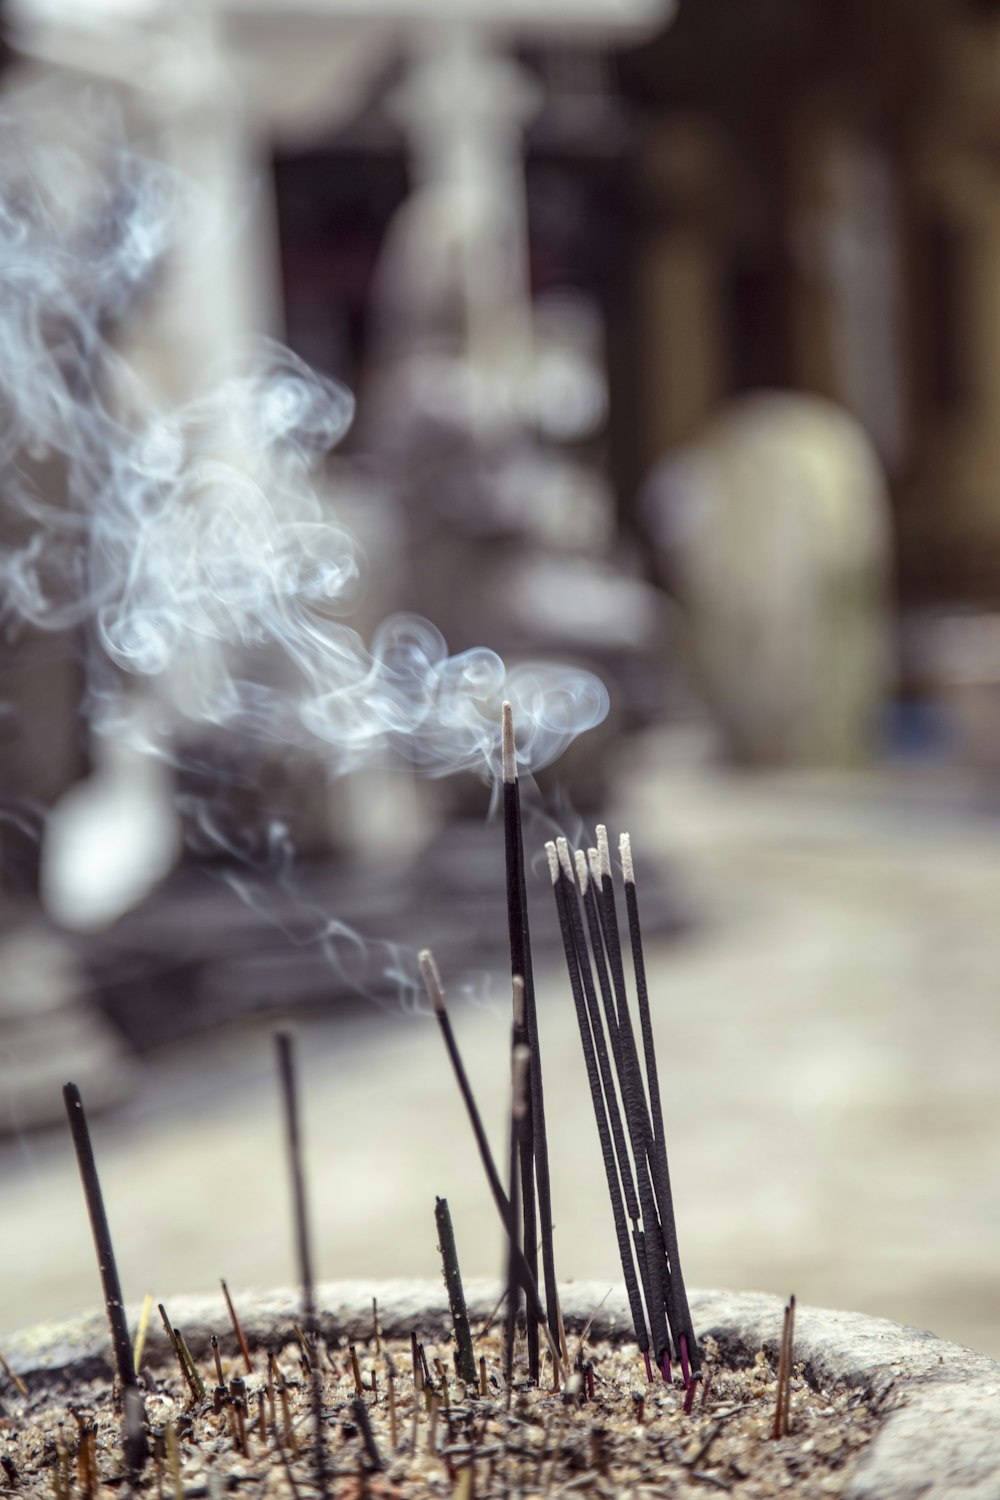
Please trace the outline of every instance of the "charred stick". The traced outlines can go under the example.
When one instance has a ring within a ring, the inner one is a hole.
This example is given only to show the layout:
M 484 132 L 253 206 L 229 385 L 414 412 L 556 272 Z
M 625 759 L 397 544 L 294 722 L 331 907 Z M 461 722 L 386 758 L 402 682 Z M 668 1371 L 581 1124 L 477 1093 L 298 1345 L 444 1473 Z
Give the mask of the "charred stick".
M 551 1192 L 540 1046 L 531 956 L 520 798 L 512 708 L 508 702 L 502 706 L 502 759 L 508 911 L 512 976 L 521 975 L 524 981 L 527 1040 L 531 1055 L 529 1078 L 530 1102 L 526 1129 L 533 1156 L 534 1179 L 537 1185 L 538 1221 L 541 1237 L 543 1273 L 550 1339 L 558 1346 L 559 1338 L 558 1294 L 555 1267 Z M 537 1281 L 533 1194 L 531 1198 L 531 1217 L 524 1216 L 524 1239 L 526 1255 Z
M 458 1374 L 468 1387 L 474 1387 L 476 1383 L 476 1366 L 471 1331 L 464 1294 L 453 1227 L 447 1200 L 436 1196 L 435 1203 L 435 1216 L 445 1284 L 449 1301 L 456 1344 Z
M 633 859 L 629 834 L 621 833 L 619 846 L 621 857 L 641 1034 L 643 1042 L 653 1138 L 650 1162 L 665 1247 L 671 1274 L 671 1328 L 683 1364 L 690 1360 L 691 1371 L 696 1374 L 700 1371 L 700 1353 L 689 1309 L 682 1273 L 667 1154 L 661 1099 L 642 942 Z
M 286 1127 L 289 1167 L 292 1188 L 294 1231 L 303 1303 L 303 1325 L 309 1338 L 316 1338 L 318 1329 L 302 1157 L 301 1133 L 293 1043 L 289 1033 L 277 1032 L 275 1038 Z M 328 1493 L 328 1482 L 320 1365 L 318 1359 L 310 1362 L 310 1384 L 314 1434 L 314 1460 L 316 1487 L 324 1498 Z
M 546 848 L 571 990 L 574 1002 L 603 1160 L 623 1273 L 637 1345 L 645 1355 L 650 1343 L 629 1239 L 621 1190 L 586 1005 L 575 938 L 569 910 L 568 897 L 573 894 L 559 862 L 555 843 L 547 842 Z
M 775 1411 L 772 1428 L 772 1437 L 776 1439 L 789 1433 L 791 1367 L 794 1330 L 795 1298 L 793 1294 L 784 1309 L 784 1313 L 776 1390 Z
M 384 1472 L 385 1464 L 379 1452 L 371 1425 L 367 1406 L 363 1398 L 360 1397 L 351 1402 L 350 1409 L 361 1436 L 364 1448 L 367 1467 L 370 1472 Z
M 116 1372 L 123 1396 L 131 1389 L 138 1390 L 133 1354 L 116 1260 L 87 1122 L 79 1089 L 74 1083 L 67 1083 L 62 1090 L 93 1236 L 109 1325 Z M 123 1439 L 131 1466 L 137 1470 L 143 1466 L 147 1453 L 145 1437 L 139 1441 L 127 1430 Z
M 794 1353 L 794 1330 L 796 1306 L 796 1298 L 792 1293 L 789 1303 L 789 1313 L 787 1343 L 786 1380 L 784 1394 L 783 1413 L 783 1434 L 788 1435 L 790 1428 L 791 1387 Z
M 199 1393 L 198 1387 L 184 1354 L 184 1350 L 177 1332 L 173 1327 L 163 1304 L 159 1302 L 158 1309 L 167 1338 L 174 1353 L 182 1378 L 188 1386 L 193 1402 L 197 1402 L 203 1393 Z

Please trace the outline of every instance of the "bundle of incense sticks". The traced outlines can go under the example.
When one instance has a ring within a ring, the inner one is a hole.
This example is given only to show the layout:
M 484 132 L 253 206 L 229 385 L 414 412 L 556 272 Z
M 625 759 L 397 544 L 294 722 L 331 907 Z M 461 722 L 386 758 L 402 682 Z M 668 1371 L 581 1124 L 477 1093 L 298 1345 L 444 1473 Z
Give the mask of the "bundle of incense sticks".
M 639 1056 L 626 979 L 607 833 L 599 824 L 595 847 L 572 854 L 564 837 L 545 845 L 599 1136 L 621 1260 L 636 1340 L 651 1378 L 650 1347 L 665 1381 L 670 1379 L 670 1354 L 679 1361 L 685 1388 L 690 1400 L 701 1363 L 683 1282 L 672 1199 L 633 864 L 629 834 L 621 834 L 620 849 L 643 1062 Z

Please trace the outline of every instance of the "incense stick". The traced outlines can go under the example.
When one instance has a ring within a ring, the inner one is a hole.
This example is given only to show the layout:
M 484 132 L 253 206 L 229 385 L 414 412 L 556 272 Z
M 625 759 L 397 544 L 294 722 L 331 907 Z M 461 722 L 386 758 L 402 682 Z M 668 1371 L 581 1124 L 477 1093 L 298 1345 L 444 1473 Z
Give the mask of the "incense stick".
M 690 1313 L 682 1274 L 670 1179 L 661 1100 L 642 943 L 633 859 L 629 833 L 622 832 L 619 840 L 639 1016 L 645 1061 L 653 1138 L 650 1162 L 664 1242 L 671 1273 L 671 1328 L 683 1364 L 689 1359 L 692 1373 L 697 1374 L 700 1368 L 700 1353 Z
M 512 976 L 519 975 L 524 979 L 527 1040 L 531 1056 L 529 1075 L 529 1113 L 525 1122 L 525 1139 L 531 1148 L 538 1199 L 538 1219 L 541 1236 L 543 1274 L 550 1336 L 558 1345 L 559 1335 L 558 1295 L 555 1267 L 551 1192 L 540 1046 L 531 957 L 520 799 L 512 705 L 506 701 L 502 706 L 502 764 L 508 916 Z M 537 1282 L 534 1201 L 533 1192 L 525 1195 L 531 1211 L 524 1217 L 524 1248 Z M 537 1350 L 532 1378 L 537 1379 Z M 529 1363 L 533 1350 L 529 1339 Z
M 656 1184 L 656 1155 L 652 1126 L 629 1006 L 606 827 L 599 824 L 596 828 L 600 899 L 598 903 L 602 931 L 617 1007 L 621 1078 L 626 1120 L 633 1151 L 646 1233 L 646 1254 L 651 1278 L 661 1281 L 665 1309 L 675 1357 L 682 1357 L 679 1343 L 680 1321 L 675 1301 L 672 1272 L 662 1226 Z M 671 1346 L 669 1340 L 664 1347 L 657 1346 L 657 1358 L 661 1363 L 665 1380 L 669 1378 L 669 1357 Z M 649 1205 L 643 1192 L 647 1183 L 651 1184 L 653 1200 Z
M 317 1333 L 315 1297 L 302 1160 L 301 1135 L 292 1037 L 286 1032 L 277 1032 L 275 1038 L 286 1126 L 289 1168 L 292 1188 L 294 1229 L 303 1301 L 303 1324 L 308 1335 L 315 1337 Z M 323 1416 L 321 1375 L 318 1359 L 310 1362 L 311 1395 L 314 1429 L 314 1458 L 316 1486 L 324 1500 L 328 1493 L 325 1430 Z
M 537 1284 L 512 1231 L 511 1206 L 504 1192 L 476 1103 L 448 1016 L 440 975 L 431 952 L 425 949 L 417 957 L 428 997 L 432 1005 L 467 1112 L 490 1189 L 505 1229 L 515 1244 L 514 1256 L 526 1295 L 530 1314 L 539 1325 L 544 1325 L 547 1344 L 555 1367 L 561 1368 L 558 1348 L 548 1329 L 545 1311 L 538 1293 Z
M 545 845 L 576 1013 L 608 1187 L 622 1268 L 637 1345 L 644 1354 L 649 1350 L 650 1343 L 629 1240 L 621 1191 L 593 1043 L 587 1013 L 576 943 L 568 908 L 566 876 L 560 865 L 556 845 L 550 841 Z
M 519 1299 L 519 1285 L 514 1255 L 517 1239 L 517 1227 L 518 1177 L 521 1158 L 520 1147 L 528 1111 L 528 1073 L 531 1053 L 526 1045 L 516 1044 L 512 1050 L 509 1164 L 509 1200 L 512 1213 L 512 1234 L 508 1240 L 506 1263 L 506 1307 L 504 1351 L 507 1400 L 509 1405 L 512 1387 L 514 1343 Z M 531 1375 L 529 1355 L 529 1378 L 537 1380 L 537 1374 Z M 528 1318 L 529 1329 L 533 1321 Z M 537 1362 L 537 1342 L 536 1338 L 536 1366 Z
M 646 1159 L 645 1108 L 636 1102 L 637 1092 L 642 1095 L 633 1071 L 627 1067 L 619 1075 L 626 1121 L 635 1169 L 637 1191 L 644 1232 L 641 1242 L 635 1232 L 637 1256 L 645 1297 L 649 1330 L 658 1363 L 662 1365 L 664 1354 L 669 1348 L 669 1333 L 666 1310 L 669 1273 L 664 1256 L 658 1252 L 660 1237 L 654 1197 Z M 555 842 L 565 888 L 565 904 L 580 962 L 580 971 L 587 1007 L 593 1021 L 600 1027 L 600 1018 L 592 979 L 567 841 L 562 837 Z
M 462 1282 L 453 1227 L 447 1200 L 436 1196 L 435 1203 L 435 1216 L 446 1289 L 448 1297 L 456 1343 L 456 1363 L 459 1376 L 471 1388 L 475 1387 L 477 1377 L 474 1350 Z
M 640 1216 L 640 1212 L 626 1144 L 617 1094 L 614 1087 L 604 1030 L 595 1000 L 591 1020 L 597 1057 L 600 1070 L 627 1211 L 634 1231 Z M 613 1017 L 613 1003 L 603 951 L 593 890 L 585 855 L 578 849 L 575 853 L 577 881 L 583 898 L 591 943 L 591 949 L 606 1016 Z M 612 1046 L 618 1071 L 622 1075 L 613 1037 Z
M 83 1103 L 78 1087 L 70 1082 L 64 1086 L 63 1095 L 92 1231 L 110 1330 L 116 1371 L 123 1397 L 129 1389 L 139 1390 L 116 1260 Z M 127 1431 L 123 1440 L 133 1456 L 133 1467 L 141 1470 L 147 1454 L 145 1436 L 138 1444 Z

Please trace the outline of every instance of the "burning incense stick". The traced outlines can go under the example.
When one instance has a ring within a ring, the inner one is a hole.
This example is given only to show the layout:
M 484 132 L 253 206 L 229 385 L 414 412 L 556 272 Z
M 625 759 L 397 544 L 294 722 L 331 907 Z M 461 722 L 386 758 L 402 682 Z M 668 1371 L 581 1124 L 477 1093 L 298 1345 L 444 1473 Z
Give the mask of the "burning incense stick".
M 559 1339 L 558 1293 L 554 1260 L 554 1246 L 550 1178 L 540 1048 L 531 956 L 518 774 L 512 706 L 508 701 L 502 705 L 502 764 L 508 921 L 512 978 L 520 975 L 524 980 L 527 1041 L 530 1050 L 529 1087 L 529 1109 L 524 1130 L 526 1149 L 522 1154 L 522 1189 L 526 1165 L 537 1184 L 539 1225 L 541 1234 L 543 1274 L 550 1335 L 557 1344 Z M 524 1251 L 537 1283 L 537 1264 L 534 1191 L 524 1192 Z M 532 1362 L 532 1344 L 529 1337 L 529 1364 L 534 1363 L 530 1378 L 538 1379 L 537 1348 Z
M 528 1074 L 530 1062 L 530 1050 L 525 1044 L 515 1044 L 512 1050 L 510 1131 L 509 1146 L 509 1185 L 508 1200 L 511 1206 L 513 1232 L 508 1240 L 506 1262 L 506 1310 L 504 1352 L 507 1399 L 509 1404 L 512 1389 L 513 1357 L 519 1297 L 519 1285 L 515 1255 L 517 1236 L 518 1175 L 520 1170 L 522 1137 L 528 1113 Z M 537 1373 L 532 1374 L 529 1352 L 529 1378 L 537 1380 Z M 535 1364 L 537 1372 L 537 1342 L 536 1338 Z M 533 1319 L 528 1318 L 528 1328 L 532 1326 Z
M 511 1185 L 518 1181 L 520 1190 L 521 1216 L 520 1243 L 527 1262 L 537 1282 L 537 1220 L 535 1212 L 535 1181 L 530 1094 L 528 1094 L 526 1115 L 516 1134 L 511 1134 L 511 1148 L 517 1151 L 517 1171 L 511 1163 L 508 1173 L 508 1200 L 513 1204 Z M 512 1048 L 525 1047 L 530 1070 L 530 1052 L 526 1019 L 526 1000 L 524 979 L 519 973 L 512 976 Z M 540 1370 L 538 1330 L 534 1320 L 529 1318 L 526 1330 L 529 1378 L 537 1382 Z M 514 1292 L 515 1312 L 518 1295 L 516 1286 Z M 508 1294 L 508 1311 L 511 1305 Z
M 64 1085 L 63 1094 L 94 1241 L 110 1330 L 116 1371 L 123 1398 L 129 1390 L 138 1390 L 131 1340 L 129 1334 L 118 1271 L 89 1131 L 80 1092 L 74 1082 Z M 147 1453 L 145 1436 L 136 1444 L 132 1435 L 126 1431 L 124 1444 L 131 1453 L 131 1463 L 137 1470 L 143 1466 Z
M 608 1186 L 621 1262 L 637 1344 L 644 1356 L 650 1345 L 629 1239 L 614 1152 L 587 1013 L 575 936 L 569 913 L 566 875 L 560 865 L 556 845 L 550 841 L 545 846 L 548 860 L 585 1061 Z
M 293 1211 L 296 1246 L 303 1300 L 303 1324 L 309 1337 L 317 1336 L 317 1324 L 314 1285 L 302 1162 L 301 1135 L 292 1038 L 287 1032 L 278 1032 L 275 1037 L 286 1125 L 289 1165 L 293 1196 Z M 328 1493 L 326 1451 L 319 1359 L 311 1361 L 310 1370 L 315 1453 L 314 1457 L 316 1486 L 324 1500 Z
M 693 1374 L 700 1368 L 700 1355 L 687 1300 L 680 1260 L 666 1146 L 662 1108 L 649 1002 L 630 837 L 628 833 L 621 833 L 619 845 L 622 865 L 640 1025 L 645 1059 L 653 1138 L 650 1165 L 671 1276 L 671 1326 L 683 1365 L 689 1358 Z

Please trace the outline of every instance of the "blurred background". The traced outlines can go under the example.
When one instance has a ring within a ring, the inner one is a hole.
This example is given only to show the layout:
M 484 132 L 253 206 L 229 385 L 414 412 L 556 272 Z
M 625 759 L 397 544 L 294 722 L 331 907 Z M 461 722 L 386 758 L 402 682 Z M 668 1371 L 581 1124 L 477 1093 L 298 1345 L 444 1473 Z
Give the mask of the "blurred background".
M 996 1082 L 1000 1068 L 1000 487 L 1000 3 L 980 0 L 539 0 L 4 0 L 0 108 L 7 140 L 43 131 L 77 151 L 95 98 L 113 112 L 128 148 L 191 183 L 217 231 L 180 237 L 95 316 L 105 350 L 129 362 L 161 405 L 188 401 L 209 366 L 264 333 L 357 395 L 357 421 L 314 476 L 323 511 L 361 539 L 369 576 L 352 621 L 364 635 L 397 610 L 427 615 L 457 652 L 485 644 L 511 662 L 542 657 L 598 673 L 610 693 L 610 715 L 527 785 L 529 854 L 558 826 L 575 840 L 600 820 L 634 835 L 684 1266 L 693 1285 L 761 1289 L 904 1320 L 1000 1356 Z M 317 1269 L 322 1276 L 437 1275 L 433 1195 L 449 1197 L 466 1274 L 499 1271 L 500 1239 L 437 1033 L 410 985 L 415 949 L 434 947 L 495 1142 L 502 1142 L 507 1018 L 502 840 L 485 780 L 363 768 L 335 777 L 322 753 L 191 727 L 173 684 L 130 687 L 131 713 L 173 749 L 155 756 L 94 716 L 93 635 L 86 620 L 43 629 L 18 610 L 9 559 L 30 551 L 39 513 L 8 501 L 29 465 L 49 508 L 68 504 L 60 465 L 5 437 L 0 456 L 0 539 L 7 587 L 0 664 L 0 1332 L 95 1305 L 99 1291 L 59 1091 L 73 1077 L 89 1104 L 127 1298 L 292 1280 L 294 1272 L 269 1029 L 280 1014 L 302 1025 Z M 561 1276 L 617 1279 L 614 1238 L 543 860 L 530 889 Z M 65 233 L 115 238 L 116 223 L 82 216 Z M 111 169 L 90 151 L 80 196 Z

